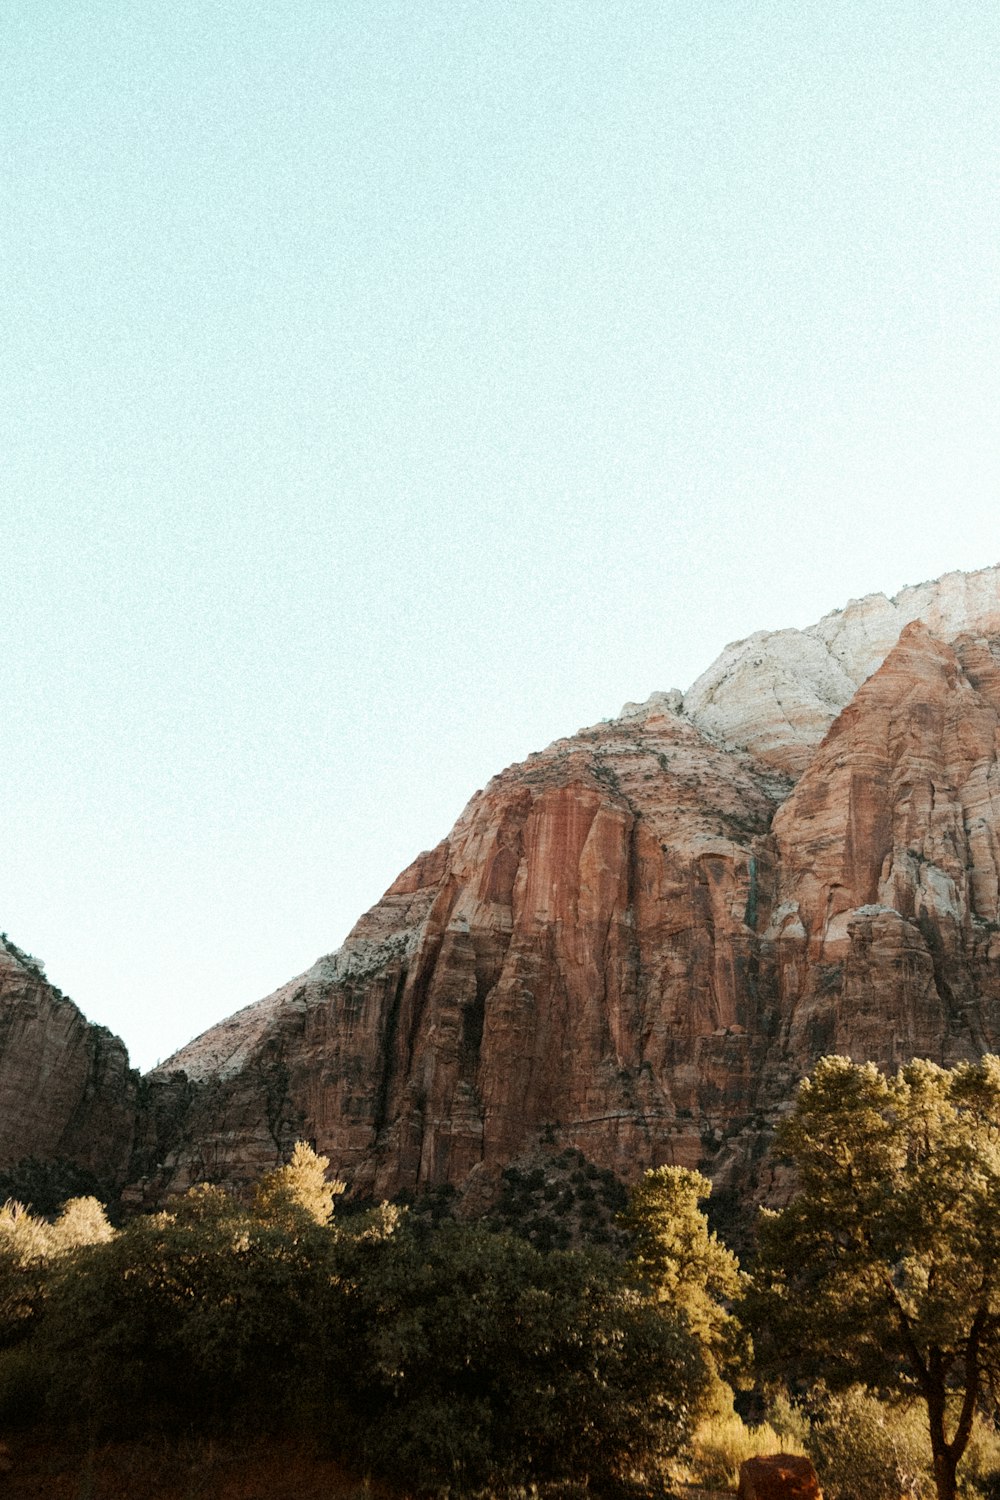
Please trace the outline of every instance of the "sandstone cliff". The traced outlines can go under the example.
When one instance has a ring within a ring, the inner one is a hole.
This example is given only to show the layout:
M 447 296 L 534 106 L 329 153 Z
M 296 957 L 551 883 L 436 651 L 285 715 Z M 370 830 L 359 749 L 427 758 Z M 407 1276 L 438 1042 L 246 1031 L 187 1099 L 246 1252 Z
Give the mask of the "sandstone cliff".
M 950 646 L 916 623 L 909 625 L 883 665 L 839 716 L 773 824 L 775 903 L 764 939 L 793 1056 L 836 1051 L 894 1066 L 917 1054 L 950 1063 L 1000 1046 L 1000 912 L 998 908 L 1000 805 L 1000 638 L 960 637 Z
M 992 567 L 970 574 L 955 572 L 931 582 L 907 588 L 891 599 L 882 594 L 869 595 L 827 615 L 806 630 L 761 631 L 728 646 L 684 695 L 684 710 L 705 733 L 751 751 L 766 762 L 797 775 L 804 770 L 818 741 L 860 686 L 884 660 L 907 624 L 921 619 L 936 636 L 949 640 L 963 632 L 981 633 L 1000 630 L 1000 568 Z
M 334 957 L 183 1049 L 151 1080 L 153 1088 L 189 1090 L 185 1116 L 146 1187 L 155 1194 L 204 1174 L 238 1181 L 252 1176 L 301 1134 L 315 1141 L 362 1192 L 391 1193 L 450 1181 L 483 1198 L 502 1165 L 539 1141 L 576 1146 L 627 1178 L 652 1162 L 699 1164 L 740 1195 L 768 1188 L 758 1174 L 768 1128 L 814 1060 L 834 1049 L 890 1066 L 916 1053 L 949 1062 L 1000 1045 L 998 866 L 998 635 L 982 635 L 997 619 L 998 570 L 856 605 L 813 630 L 862 682 L 831 692 L 824 719 L 757 717 L 753 755 L 736 747 L 739 699 L 721 668 L 713 701 L 731 714 L 703 723 L 705 696 L 658 695 L 507 770 L 473 799 L 448 839 L 404 872 Z M 909 624 L 885 655 L 884 633 L 919 604 L 932 625 Z M 793 790 L 789 775 L 807 748 L 807 767 Z M 807 645 L 799 682 L 816 681 Z M 971 622 L 978 633 L 943 639 Z M 752 647 L 765 661 L 770 637 Z
M 74 1004 L 47 982 L 40 965 L 8 940 L 0 940 L 0 1168 L 9 1168 L 26 1159 L 63 1164 L 84 1170 L 111 1192 L 128 1176 L 136 1129 L 140 1079 L 129 1067 L 125 1045 L 104 1028 L 88 1023 Z
M 182 1142 L 166 1166 L 171 1186 L 201 1174 L 248 1177 L 299 1134 L 315 1140 L 356 1186 L 380 1194 L 491 1173 L 543 1132 L 626 1174 L 653 1157 L 695 1162 L 702 1157 L 702 1132 L 732 1115 L 752 1085 L 751 1039 L 758 1025 L 745 980 L 751 936 L 744 919 L 751 896 L 751 840 L 767 830 L 776 802 L 771 780 L 735 755 L 708 744 L 692 725 L 668 711 L 583 732 L 497 777 L 471 802 L 447 841 L 408 869 L 353 932 L 343 950 L 259 1006 L 214 1029 L 163 1065 L 161 1079 L 179 1070 L 197 1083 Z

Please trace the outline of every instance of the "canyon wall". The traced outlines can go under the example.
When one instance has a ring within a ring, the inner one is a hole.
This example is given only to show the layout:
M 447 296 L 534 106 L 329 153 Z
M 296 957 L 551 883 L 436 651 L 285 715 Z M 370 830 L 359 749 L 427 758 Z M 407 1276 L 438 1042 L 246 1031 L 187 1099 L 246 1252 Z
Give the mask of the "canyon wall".
M 634 724 L 615 722 L 560 742 L 495 778 L 470 804 L 447 840 L 404 872 L 336 954 L 259 1006 L 214 1029 L 164 1064 L 153 1081 L 181 1072 L 196 1086 L 183 1143 L 166 1165 L 171 1187 L 205 1173 L 236 1180 L 257 1171 L 260 1151 L 283 1151 L 298 1133 L 316 1142 L 358 1189 L 381 1195 L 450 1181 L 476 1186 L 537 1138 L 580 1145 L 590 1157 L 626 1175 L 651 1158 L 700 1161 L 706 1120 L 730 1116 L 753 1086 L 752 1040 L 759 1021 L 745 981 L 752 935 L 744 920 L 752 895 L 751 840 L 767 830 L 776 804 L 770 780 L 739 758 L 707 743 L 693 726 L 667 710 Z
M 678 694 L 658 696 L 509 768 L 474 797 L 447 840 L 404 872 L 335 956 L 182 1050 L 150 1079 L 151 1087 L 189 1090 L 186 1117 L 143 1188 L 155 1196 L 205 1175 L 246 1181 L 303 1135 L 317 1144 L 359 1192 L 383 1195 L 451 1182 L 485 1203 L 504 1164 L 538 1144 L 574 1145 L 627 1178 L 661 1161 L 700 1166 L 740 1197 L 769 1191 L 771 1167 L 761 1161 L 770 1128 L 817 1057 L 835 1050 L 891 1067 L 917 1053 L 947 1064 L 1000 1046 L 997 747 L 1000 737 L 996 570 L 961 583 L 946 579 L 921 594 L 933 627 L 912 622 L 827 723 L 813 723 L 803 770 L 804 720 L 788 714 L 771 732 L 773 754 L 740 746 L 739 696 L 715 692 L 731 716 L 707 726 Z M 850 608 L 839 632 L 821 623 L 857 676 L 879 621 L 901 612 L 897 600 Z M 970 616 L 975 633 L 941 637 Z M 791 757 L 788 723 L 798 724 Z
M 828 614 L 810 628 L 759 632 L 729 645 L 684 695 L 684 710 L 707 735 L 750 751 L 765 762 L 799 776 L 804 771 L 818 742 L 860 686 L 882 664 L 907 624 L 920 619 L 938 638 L 951 639 L 964 632 L 979 634 L 1000 631 L 1000 570 L 994 567 L 971 573 L 954 572 L 934 581 L 906 588 L 890 599 L 883 594 L 868 595 Z

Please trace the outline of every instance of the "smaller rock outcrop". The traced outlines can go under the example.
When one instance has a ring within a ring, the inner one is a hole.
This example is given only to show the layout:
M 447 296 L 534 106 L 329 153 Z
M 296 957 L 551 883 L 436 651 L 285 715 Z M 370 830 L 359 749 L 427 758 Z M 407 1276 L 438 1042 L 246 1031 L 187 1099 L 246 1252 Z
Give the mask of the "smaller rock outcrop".
M 28 1158 L 82 1169 L 111 1192 L 128 1177 L 135 1137 L 140 1079 L 130 1065 L 125 1045 L 106 1028 L 89 1023 L 74 1003 L 47 981 L 42 965 L 4 936 L 0 940 L 0 1101 L 0 1168 L 11 1168 Z

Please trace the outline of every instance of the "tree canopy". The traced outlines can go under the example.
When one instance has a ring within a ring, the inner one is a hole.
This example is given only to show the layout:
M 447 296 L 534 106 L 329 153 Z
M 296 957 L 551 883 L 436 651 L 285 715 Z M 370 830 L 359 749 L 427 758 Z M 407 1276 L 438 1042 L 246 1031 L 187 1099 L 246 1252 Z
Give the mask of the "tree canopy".
M 846 1385 L 859 1381 L 889 1396 L 916 1396 L 925 1406 L 939 1500 L 954 1500 L 957 1468 L 966 1450 L 978 1405 L 996 1394 L 1000 1372 L 1000 1059 L 989 1056 L 950 1070 L 917 1059 L 888 1079 L 872 1064 L 859 1065 L 840 1057 L 825 1058 L 801 1087 L 793 1110 L 779 1131 L 778 1146 L 794 1162 L 798 1191 L 785 1209 L 761 1216 L 758 1276 L 745 1308 L 754 1330 L 758 1358 L 775 1369 Z
M 427 1224 L 393 1204 L 330 1219 L 337 1184 L 326 1181 L 327 1161 L 301 1145 L 290 1162 L 265 1176 L 251 1204 L 205 1182 L 113 1231 L 94 1202 L 71 1202 L 54 1224 L 34 1217 L 15 1204 L 0 1212 L 0 1422 L 27 1426 L 48 1418 L 61 1434 L 127 1440 L 187 1434 L 242 1438 L 247 1432 L 310 1434 L 359 1466 L 426 1493 L 572 1481 L 609 1489 L 655 1481 L 688 1438 L 710 1390 L 710 1368 L 688 1319 L 659 1304 L 624 1266 L 598 1253 L 538 1250 L 520 1238 L 468 1223 Z
M 338 1179 L 328 1180 L 326 1174 L 330 1164 L 327 1157 L 318 1155 L 308 1144 L 300 1140 L 295 1145 L 289 1162 L 273 1169 L 262 1178 L 256 1189 L 254 1205 L 260 1218 L 291 1228 L 297 1224 L 327 1224 L 333 1212 L 334 1198 L 345 1192 L 345 1182 Z
M 639 1279 L 650 1291 L 658 1303 L 680 1314 L 706 1350 L 719 1377 L 732 1378 L 741 1368 L 748 1354 L 743 1330 L 727 1308 L 742 1290 L 744 1280 L 736 1258 L 710 1229 L 699 1203 L 710 1195 L 713 1184 L 697 1171 L 675 1166 L 663 1166 L 647 1171 L 630 1191 L 628 1205 L 620 1219 L 630 1238 L 630 1261 Z

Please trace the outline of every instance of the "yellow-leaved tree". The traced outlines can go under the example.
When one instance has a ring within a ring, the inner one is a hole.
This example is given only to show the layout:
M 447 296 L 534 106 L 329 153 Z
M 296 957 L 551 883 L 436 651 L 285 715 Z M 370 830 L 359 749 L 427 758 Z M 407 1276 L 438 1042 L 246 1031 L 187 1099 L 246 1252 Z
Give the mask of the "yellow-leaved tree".
M 312 1147 L 300 1140 L 296 1144 L 289 1162 L 270 1171 L 261 1180 L 255 1192 L 254 1205 L 258 1217 L 292 1230 L 298 1223 L 326 1225 L 332 1216 L 334 1199 L 345 1191 L 345 1182 L 336 1179 L 328 1180 L 326 1174 L 330 1164 L 328 1158 L 318 1155 Z
M 630 1261 L 637 1278 L 646 1286 L 658 1302 L 681 1314 L 703 1347 L 720 1382 L 733 1380 L 744 1369 L 749 1356 L 749 1342 L 743 1327 L 729 1309 L 733 1301 L 742 1294 L 745 1279 L 734 1254 L 712 1232 L 699 1204 L 711 1194 L 711 1181 L 696 1171 L 674 1166 L 663 1166 L 647 1171 L 630 1192 L 629 1203 L 620 1220 L 630 1236 Z

